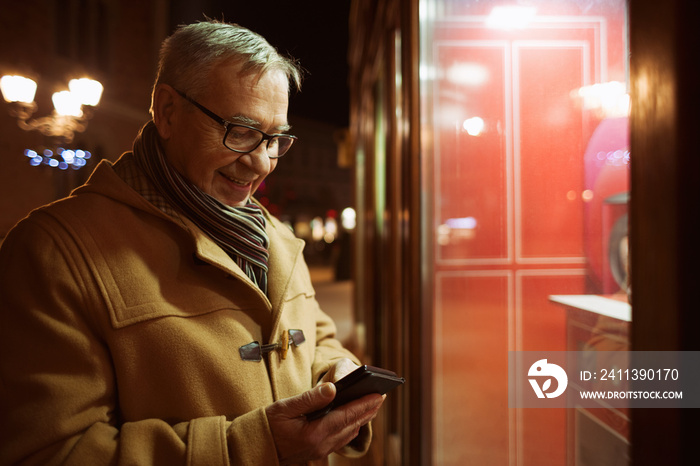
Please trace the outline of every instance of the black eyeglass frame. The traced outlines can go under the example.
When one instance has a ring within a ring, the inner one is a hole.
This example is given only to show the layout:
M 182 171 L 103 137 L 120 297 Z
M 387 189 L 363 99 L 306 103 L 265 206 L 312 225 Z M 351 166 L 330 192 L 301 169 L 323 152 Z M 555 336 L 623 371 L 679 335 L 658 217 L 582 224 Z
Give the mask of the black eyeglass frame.
M 246 154 L 255 151 L 263 142 L 267 141 L 266 146 L 268 157 L 272 159 L 280 158 L 284 156 L 298 138 L 292 135 L 279 133 L 273 134 L 269 134 L 257 128 L 242 124 L 230 122 L 222 118 L 193 99 L 183 92 L 175 89 L 178 94 L 196 107 L 206 115 L 224 127 L 225 131 L 222 143 L 227 149 L 237 153 Z M 256 146 L 249 150 L 241 150 L 232 148 L 226 145 L 226 140 L 232 128 L 239 127 L 255 131 L 261 134 L 262 138 Z M 269 146 L 271 141 L 275 138 L 281 137 L 291 139 L 291 143 L 285 152 L 280 155 L 274 156 L 269 155 Z

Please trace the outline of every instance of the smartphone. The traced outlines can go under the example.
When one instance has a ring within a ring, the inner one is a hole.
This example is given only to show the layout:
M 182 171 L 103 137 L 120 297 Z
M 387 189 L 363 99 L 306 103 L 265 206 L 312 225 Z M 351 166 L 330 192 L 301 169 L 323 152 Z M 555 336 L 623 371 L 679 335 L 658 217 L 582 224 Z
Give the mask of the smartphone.
M 384 369 L 367 365 L 363 365 L 339 380 L 335 383 L 336 389 L 336 395 L 334 399 L 330 404 L 323 408 L 306 415 L 307 419 L 312 420 L 317 419 L 327 414 L 334 408 L 366 395 L 374 393 L 383 394 L 387 393 L 401 384 L 405 383 L 405 378 L 397 376 L 394 372 Z

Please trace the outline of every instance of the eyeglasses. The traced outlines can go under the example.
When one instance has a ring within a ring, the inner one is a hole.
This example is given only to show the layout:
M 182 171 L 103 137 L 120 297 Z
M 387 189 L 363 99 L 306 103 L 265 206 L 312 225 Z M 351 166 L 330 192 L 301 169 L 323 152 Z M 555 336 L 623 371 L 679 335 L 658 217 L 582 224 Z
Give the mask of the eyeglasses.
M 275 159 L 284 156 L 298 137 L 286 134 L 268 134 L 256 128 L 249 126 L 230 122 L 220 117 L 208 109 L 191 98 L 183 92 L 176 90 L 180 96 L 187 100 L 195 106 L 205 114 L 224 127 L 225 131 L 223 139 L 223 145 L 228 149 L 235 152 L 244 154 L 252 152 L 256 149 L 266 140 L 266 147 L 268 158 Z

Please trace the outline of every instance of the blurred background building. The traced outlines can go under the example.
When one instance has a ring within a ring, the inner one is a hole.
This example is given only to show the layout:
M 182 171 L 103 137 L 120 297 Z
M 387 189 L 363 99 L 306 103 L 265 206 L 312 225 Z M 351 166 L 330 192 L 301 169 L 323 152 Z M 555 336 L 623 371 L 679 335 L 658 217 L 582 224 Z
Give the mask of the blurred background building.
M 115 160 L 124 151 L 129 149 L 136 133 L 148 118 L 149 84 L 153 80 L 158 44 L 168 28 L 165 12 L 146 2 L 3 1 L 0 16 L 0 66 L 3 75 L 23 75 L 37 82 L 36 117 L 51 115 L 54 109 L 51 99 L 52 93 L 67 89 L 69 79 L 89 76 L 103 83 L 104 92 L 86 132 L 77 133 L 69 147 L 89 151 L 93 156 L 84 168 L 64 170 L 44 164 L 33 166 L 25 155 L 27 148 L 43 155 L 44 150 L 57 151 L 60 141 L 43 135 L 37 131 L 23 131 L 4 109 L 0 119 L 1 151 L 3 168 L 0 172 L 0 235 L 4 236 L 11 227 L 32 209 L 63 196 L 87 179 L 92 169 L 102 159 Z

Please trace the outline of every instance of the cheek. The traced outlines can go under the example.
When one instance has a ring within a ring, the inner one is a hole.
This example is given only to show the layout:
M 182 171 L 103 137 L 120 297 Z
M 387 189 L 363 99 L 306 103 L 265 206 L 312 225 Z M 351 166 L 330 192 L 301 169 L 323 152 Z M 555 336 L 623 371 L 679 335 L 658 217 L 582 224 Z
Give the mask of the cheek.
M 186 166 L 187 176 L 190 181 L 206 192 L 208 192 L 212 181 L 215 170 L 211 164 L 206 160 L 199 159 L 195 160 L 190 158 Z
M 231 152 L 226 149 L 220 144 L 209 140 L 190 147 L 184 152 L 184 165 L 187 177 L 200 188 L 208 187 L 213 180 L 217 170 L 229 163 L 230 163 Z
M 191 182 L 198 184 L 214 162 L 216 158 L 215 145 L 211 140 L 211 136 L 206 137 L 207 133 L 206 129 L 198 128 L 191 126 L 175 132 L 172 138 L 168 141 L 166 151 L 169 159 L 176 169 Z
M 270 168 L 266 175 L 256 180 L 253 185 L 252 190 L 253 193 L 256 192 L 259 187 L 262 183 L 267 177 L 276 167 L 277 163 L 277 159 L 270 159 Z

